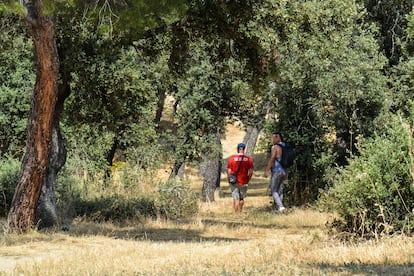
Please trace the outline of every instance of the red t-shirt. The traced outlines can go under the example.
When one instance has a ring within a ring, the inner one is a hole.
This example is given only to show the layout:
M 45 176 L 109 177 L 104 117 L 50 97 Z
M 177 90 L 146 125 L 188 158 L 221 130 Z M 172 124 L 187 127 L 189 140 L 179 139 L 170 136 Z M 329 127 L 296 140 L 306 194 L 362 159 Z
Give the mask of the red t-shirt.
M 237 154 L 230 157 L 227 164 L 227 169 L 231 169 L 231 174 L 233 174 L 237 173 L 238 167 L 240 163 L 240 168 L 239 172 L 237 176 L 237 181 L 239 185 L 243 185 L 248 184 L 249 180 L 248 172 L 249 170 L 254 168 L 252 159 L 248 155 Z M 241 161 L 242 157 L 243 155 L 243 161 Z

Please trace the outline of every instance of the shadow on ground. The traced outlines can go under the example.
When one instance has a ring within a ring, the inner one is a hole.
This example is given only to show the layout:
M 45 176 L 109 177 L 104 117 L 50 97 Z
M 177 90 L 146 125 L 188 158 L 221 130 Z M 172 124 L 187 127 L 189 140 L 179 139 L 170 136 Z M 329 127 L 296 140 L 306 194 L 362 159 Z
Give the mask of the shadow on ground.
M 351 275 L 414 275 L 414 263 L 402 264 L 398 265 L 376 264 L 353 263 L 348 263 L 343 265 L 325 264 L 308 265 L 307 268 L 314 268 L 317 272 L 324 271 L 329 275 L 336 275 L 340 274 Z
M 237 238 L 219 237 L 203 237 L 203 230 L 171 228 L 161 228 L 143 227 L 139 226 L 135 227 L 121 227 L 114 229 L 114 227 L 110 225 L 98 225 L 95 223 L 82 223 L 77 225 L 73 225 L 67 229 L 66 233 L 71 236 L 75 237 L 87 235 L 94 235 L 105 236 L 117 239 L 130 240 L 166 241 L 171 242 L 194 242 L 217 241 L 237 241 Z M 235 227 L 238 225 L 229 223 L 229 227 Z M 188 223 L 187 221 L 182 223 Z

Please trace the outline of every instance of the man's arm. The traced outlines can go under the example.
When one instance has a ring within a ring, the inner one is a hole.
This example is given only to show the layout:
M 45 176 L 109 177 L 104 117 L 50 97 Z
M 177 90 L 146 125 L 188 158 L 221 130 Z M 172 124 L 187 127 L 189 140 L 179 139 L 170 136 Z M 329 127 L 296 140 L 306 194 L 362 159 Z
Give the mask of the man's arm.
M 267 165 L 264 172 L 264 176 L 267 177 L 269 172 L 273 165 L 276 158 L 276 148 L 277 148 L 274 144 L 271 149 L 271 155 L 270 157 Z
M 249 182 L 253 174 L 253 168 L 250 168 L 248 171 L 248 176 Z
M 230 168 L 228 168 L 227 171 L 227 176 L 228 180 L 231 173 L 232 172 Z
M 232 172 L 231 168 L 232 158 L 231 156 L 228 161 L 227 170 L 227 178 L 229 181 L 229 177 Z

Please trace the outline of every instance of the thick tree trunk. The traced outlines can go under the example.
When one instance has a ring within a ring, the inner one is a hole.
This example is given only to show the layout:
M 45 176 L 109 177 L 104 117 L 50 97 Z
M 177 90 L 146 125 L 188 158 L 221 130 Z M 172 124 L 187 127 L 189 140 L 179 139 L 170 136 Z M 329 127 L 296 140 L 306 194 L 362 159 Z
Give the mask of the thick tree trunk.
M 54 126 L 52 130 L 52 138 L 50 155 L 49 159 L 49 163 L 46 175 L 43 181 L 41 194 L 39 199 L 39 203 L 37 208 L 35 221 L 37 226 L 39 229 L 52 226 L 56 224 L 58 219 L 56 207 L 55 187 L 56 187 L 58 173 L 65 163 L 66 161 L 66 149 L 65 149 L 59 127 Z
M 56 46 L 54 24 L 50 18 L 42 15 L 42 1 L 31 1 L 29 6 L 25 1 L 28 14 L 26 18 L 31 28 L 33 41 L 35 46 L 37 66 L 37 77 L 32 101 L 32 105 L 28 123 L 28 136 L 27 147 L 21 170 L 20 178 L 16 188 L 8 218 L 9 231 L 14 232 L 24 232 L 30 229 L 33 225 L 36 211 L 44 179 L 48 168 L 54 116 L 58 90 L 57 83 L 59 68 L 59 61 Z
M 216 144 L 219 151 L 209 153 L 204 155 L 202 164 L 200 166 L 200 172 L 203 177 L 202 200 L 208 202 L 212 202 L 215 200 L 214 195 L 215 191 L 220 185 L 222 158 L 220 134 L 216 132 L 215 137 Z
M 59 88 L 58 100 L 56 106 L 52 132 L 52 136 L 49 161 L 47 172 L 42 185 L 42 189 L 36 213 L 35 223 L 39 229 L 52 226 L 56 224 L 58 220 L 56 202 L 55 189 L 57 182 L 57 175 L 66 162 L 66 151 L 60 129 L 60 116 L 63 111 L 64 106 L 64 102 L 70 93 L 70 85 L 68 80 L 64 82 Z
M 242 142 L 246 144 L 246 151 L 245 153 L 250 156 L 252 156 L 254 152 L 255 147 L 258 139 L 259 133 L 260 132 L 258 128 L 254 126 L 248 126 L 247 129 L 246 133 Z

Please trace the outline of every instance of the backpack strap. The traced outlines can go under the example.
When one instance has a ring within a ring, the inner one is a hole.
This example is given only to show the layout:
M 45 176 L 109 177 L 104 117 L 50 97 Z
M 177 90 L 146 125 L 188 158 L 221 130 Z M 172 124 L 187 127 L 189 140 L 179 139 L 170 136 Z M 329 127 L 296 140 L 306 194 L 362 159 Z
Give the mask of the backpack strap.
M 278 144 L 273 144 L 279 146 L 281 148 L 282 152 L 281 156 L 279 158 L 280 160 L 282 159 L 283 151 L 285 146 L 280 143 L 276 143 Z M 274 159 L 280 163 L 282 161 L 279 161 L 277 157 L 276 159 Z
M 241 163 L 242 163 L 244 158 L 244 154 L 243 154 L 240 162 L 239 163 L 238 169 L 237 170 L 236 174 L 237 176 L 239 172 L 241 167 Z

